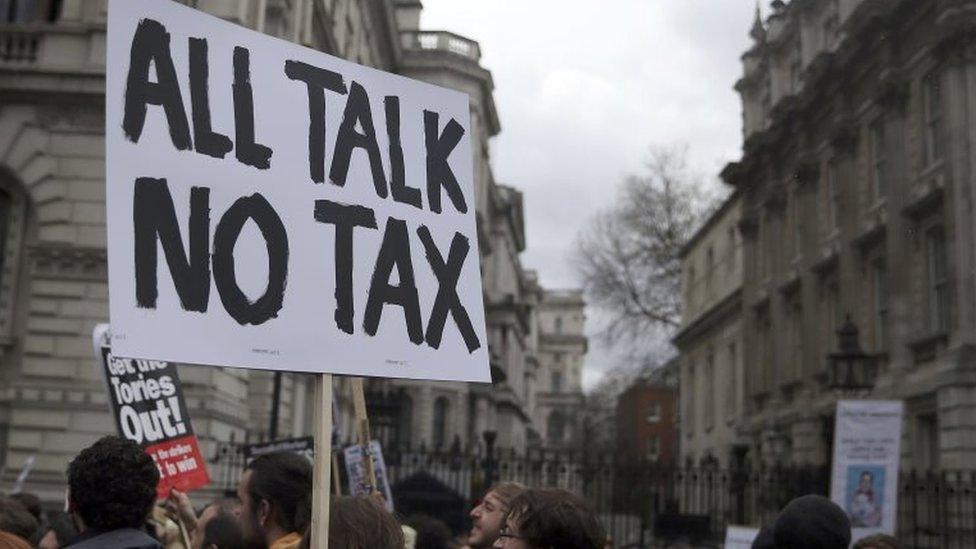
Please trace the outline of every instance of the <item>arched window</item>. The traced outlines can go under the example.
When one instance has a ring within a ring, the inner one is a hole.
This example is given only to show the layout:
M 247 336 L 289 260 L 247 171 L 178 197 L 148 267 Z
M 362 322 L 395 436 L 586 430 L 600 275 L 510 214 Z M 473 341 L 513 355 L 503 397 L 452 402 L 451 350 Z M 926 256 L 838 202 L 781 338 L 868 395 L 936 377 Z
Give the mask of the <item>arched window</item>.
M 438 397 L 435 401 L 433 415 L 433 445 L 435 449 L 440 449 L 445 446 L 447 437 L 447 419 L 449 412 L 450 405 L 449 400 L 445 397 Z
M 403 448 L 409 448 L 411 444 L 412 427 L 413 405 L 412 400 L 407 394 L 402 394 L 400 400 L 399 413 L 397 419 L 397 428 L 396 441 L 399 446 Z
M 25 236 L 28 201 L 17 179 L 4 169 L 0 168 L 0 355 L 3 355 L 4 347 L 14 337 L 13 328 L 14 307 L 18 288 L 18 275 L 21 270 L 22 250 Z
M 549 416 L 547 424 L 547 438 L 551 445 L 558 445 L 563 443 L 565 439 L 565 419 L 560 411 L 554 411 Z

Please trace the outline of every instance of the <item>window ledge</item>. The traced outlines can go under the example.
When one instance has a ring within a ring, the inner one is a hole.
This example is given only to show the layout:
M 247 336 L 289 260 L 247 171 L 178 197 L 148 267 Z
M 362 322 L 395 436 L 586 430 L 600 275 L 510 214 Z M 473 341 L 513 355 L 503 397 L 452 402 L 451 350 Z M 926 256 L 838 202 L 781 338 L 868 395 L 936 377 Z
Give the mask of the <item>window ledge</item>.
M 906 345 L 910 348 L 914 356 L 914 361 L 916 364 L 933 361 L 937 357 L 940 350 L 944 349 L 948 341 L 948 333 L 943 331 L 927 334 L 909 341 Z

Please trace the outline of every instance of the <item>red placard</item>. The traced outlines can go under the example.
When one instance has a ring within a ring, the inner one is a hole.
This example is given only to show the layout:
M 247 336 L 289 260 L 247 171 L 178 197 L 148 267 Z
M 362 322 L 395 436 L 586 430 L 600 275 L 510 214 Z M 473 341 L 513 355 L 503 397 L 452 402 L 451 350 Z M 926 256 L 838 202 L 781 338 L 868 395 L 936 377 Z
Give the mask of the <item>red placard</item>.
M 160 481 L 157 487 L 157 497 L 161 499 L 168 496 L 172 488 L 186 492 L 208 485 L 210 480 L 195 434 L 146 446 L 145 450 L 154 460 L 160 473 Z
M 160 481 L 157 487 L 157 498 L 167 498 L 172 488 L 187 492 L 207 485 L 210 481 L 205 462 L 199 449 L 198 441 L 193 431 L 177 371 L 174 364 L 165 361 L 137 360 L 113 356 L 107 342 L 108 325 L 98 325 L 93 335 L 95 349 L 105 376 L 108 399 L 120 436 L 140 444 L 154 461 L 160 473 Z

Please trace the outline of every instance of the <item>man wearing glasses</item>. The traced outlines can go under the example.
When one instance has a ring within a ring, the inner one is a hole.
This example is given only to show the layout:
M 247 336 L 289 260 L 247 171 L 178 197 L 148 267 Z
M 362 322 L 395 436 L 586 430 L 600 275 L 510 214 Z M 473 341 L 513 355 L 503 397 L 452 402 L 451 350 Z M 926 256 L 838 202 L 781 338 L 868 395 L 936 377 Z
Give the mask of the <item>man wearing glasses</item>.
M 573 493 L 559 489 L 531 489 L 523 492 L 511 502 L 505 519 L 505 523 L 493 545 L 495 549 L 604 549 L 607 545 L 606 534 L 597 517 L 585 502 Z
M 486 549 L 491 548 L 498 537 L 505 515 L 508 511 L 510 502 L 526 489 L 523 485 L 512 482 L 499 482 L 492 486 L 481 501 L 470 513 L 473 523 L 467 539 L 467 546 L 471 549 Z

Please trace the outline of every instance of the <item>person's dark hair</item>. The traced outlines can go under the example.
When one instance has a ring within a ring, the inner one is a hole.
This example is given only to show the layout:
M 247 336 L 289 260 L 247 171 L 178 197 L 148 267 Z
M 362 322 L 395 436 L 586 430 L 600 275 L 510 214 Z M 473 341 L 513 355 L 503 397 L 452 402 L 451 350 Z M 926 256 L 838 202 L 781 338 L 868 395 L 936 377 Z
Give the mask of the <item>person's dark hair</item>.
M 42 511 L 41 499 L 37 495 L 32 493 L 20 492 L 21 493 L 12 494 L 8 497 L 19 502 L 26 508 L 26 509 L 36 520 L 41 521 L 42 519 L 41 515 Z
M 374 496 L 342 496 L 332 498 L 330 507 L 329 544 L 330 549 L 402 549 L 404 545 L 403 531 L 395 518 Z
M 261 500 L 268 501 L 274 522 L 287 532 L 303 532 L 309 525 L 311 512 L 312 470 L 309 460 L 291 452 L 275 452 L 258 456 L 245 469 L 252 471 L 248 489 L 248 494 L 255 508 Z
M 153 461 L 137 443 L 115 436 L 106 436 L 80 452 L 69 464 L 67 472 L 71 509 L 83 520 L 86 527 L 106 531 L 127 527 L 141 529 L 156 499 L 156 487 L 159 481 L 159 472 Z
M 71 540 L 79 534 L 70 518 L 65 512 L 58 512 L 56 513 L 48 513 L 48 523 L 42 535 L 46 535 L 48 531 L 53 531 L 60 546 L 64 546 Z
M 32 540 L 35 535 L 38 528 L 38 522 L 22 503 L 14 499 L 7 497 L 0 497 L 0 531 L 5 531 L 27 540 Z
M 243 532 L 240 524 L 236 518 L 230 513 L 224 511 L 220 511 L 212 518 L 207 523 L 204 529 L 203 547 L 209 547 L 212 545 L 220 549 L 239 549 L 244 546 L 243 537 Z
M 853 545 L 853 549 L 900 549 L 900 545 L 895 537 L 885 534 L 875 534 L 860 539 Z
M 448 549 L 452 538 L 452 534 L 448 526 L 442 521 L 436 518 L 422 514 L 415 514 L 407 518 L 403 523 L 415 530 L 416 536 L 415 549 Z
M 560 489 L 529 489 L 516 496 L 509 506 L 509 511 L 506 517 L 518 525 L 519 534 L 532 546 L 539 549 L 602 549 L 606 543 L 606 533 L 592 509 L 579 497 L 571 492 Z
M 780 513 L 773 526 L 773 533 L 777 547 L 788 547 L 792 549 L 825 549 L 829 548 L 846 549 L 851 543 L 851 525 L 848 515 L 835 503 L 823 496 L 810 494 L 796 498 L 787 504 Z

